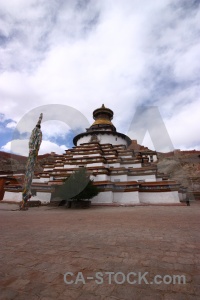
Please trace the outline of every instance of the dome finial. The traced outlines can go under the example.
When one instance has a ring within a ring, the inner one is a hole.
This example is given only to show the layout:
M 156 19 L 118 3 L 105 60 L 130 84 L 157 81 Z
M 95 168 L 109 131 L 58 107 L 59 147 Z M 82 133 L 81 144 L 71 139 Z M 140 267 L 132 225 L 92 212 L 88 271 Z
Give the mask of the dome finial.
M 105 106 L 106 105 L 102 104 L 102 108 L 105 108 Z

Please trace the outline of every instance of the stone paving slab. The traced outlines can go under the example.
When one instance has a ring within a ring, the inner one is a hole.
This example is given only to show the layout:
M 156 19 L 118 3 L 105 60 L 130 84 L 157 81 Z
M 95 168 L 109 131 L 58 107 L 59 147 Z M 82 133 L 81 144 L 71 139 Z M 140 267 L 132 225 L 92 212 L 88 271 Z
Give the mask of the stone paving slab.
M 82 210 L 74 210 L 62 208 L 40 207 L 31 208 L 27 211 L 18 211 L 18 206 L 13 204 L 0 203 L 0 299 L 58 300 L 67 299 L 93 300 L 150 299 L 173 300 L 200 299 L 200 235 L 199 231 L 200 217 L 200 203 L 192 203 L 190 207 L 184 206 L 106 207 L 94 207 Z M 168 284 L 175 274 L 185 276 L 186 284 Z M 152 283 L 156 275 L 167 276 L 168 283 L 162 282 L 158 284 Z M 74 275 L 66 277 L 68 281 L 73 280 L 77 283 L 65 284 L 64 279 L 65 272 L 70 272 Z M 143 279 L 140 283 L 132 283 L 146 272 L 147 282 Z M 102 284 L 97 276 L 98 271 L 101 278 Z M 127 273 L 130 277 L 127 282 Z M 135 274 L 128 274 L 133 271 Z

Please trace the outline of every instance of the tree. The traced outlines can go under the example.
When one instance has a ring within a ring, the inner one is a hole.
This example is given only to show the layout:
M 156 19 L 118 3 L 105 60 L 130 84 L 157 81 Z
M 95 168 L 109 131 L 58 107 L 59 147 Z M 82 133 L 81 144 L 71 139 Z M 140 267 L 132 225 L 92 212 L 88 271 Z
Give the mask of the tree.
M 88 201 L 97 195 L 98 195 L 99 192 L 97 187 L 93 185 L 93 181 L 92 181 L 87 173 L 87 169 L 83 167 L 73 173 L 69 178 L 65 179 L 64 184 L 59 188 L 58 192 L 58 196 L 62 199 L 68 201 L 75 201 L 80 203 L 80 201 Z M 79 204 L 77 203 L 78 204 L 74 204 L 71 206 L 75 206 Z

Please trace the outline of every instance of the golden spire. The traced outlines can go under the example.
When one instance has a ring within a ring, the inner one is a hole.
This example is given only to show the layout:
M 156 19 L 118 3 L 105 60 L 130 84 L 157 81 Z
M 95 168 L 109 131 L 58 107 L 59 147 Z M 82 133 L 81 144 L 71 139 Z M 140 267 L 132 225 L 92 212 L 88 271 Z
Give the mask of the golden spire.
M 114 128 L 115 128 L 111 121 L 113 117 L 113 111 L 110 109 L 108 107 L 107 109 L 103 103 L 101 107 L 96 109 L 93 113 L 93 117 L 95 121 L 92 125 L 91 127 L 99 125 L 109 125 L 111 129 Z

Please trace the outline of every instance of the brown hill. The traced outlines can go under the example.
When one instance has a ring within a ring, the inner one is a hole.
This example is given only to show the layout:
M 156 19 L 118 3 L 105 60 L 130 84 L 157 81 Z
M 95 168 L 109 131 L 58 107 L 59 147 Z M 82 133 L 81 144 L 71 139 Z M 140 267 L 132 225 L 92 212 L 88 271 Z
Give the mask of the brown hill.
M 27 157 L 23 156 L 0 151 L 0 174 L 4 174 L 4 173 L 8 174 L 17 173 L 15 174 L 23 173 L 25 172 L 25 168 L 27 160 Z M 44 155 L 39 155 L 36 163 L 35 172 L 37 173 L 42 172 L 43 168 L 42 167 L 43 164 L 51 162 L 53 159 L 53 158 L 51 154 L 46 154 Z
M 158 156 L 159 160 L 157 164 L 158 168 L 158 171 L 161 172 L 168 174 L 170 178 L 177 181 L 191 190 L 196 191 L 200 191 L 200 151 L 196 151 L 195 150 L 191 151 L 176 151 L 168 153 L 158 153 Z

